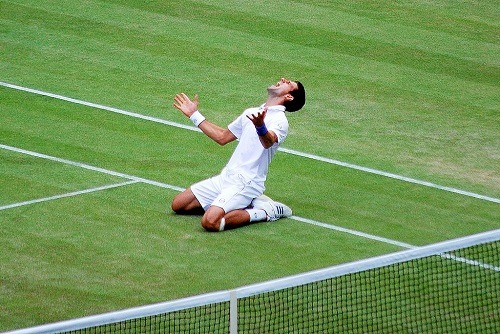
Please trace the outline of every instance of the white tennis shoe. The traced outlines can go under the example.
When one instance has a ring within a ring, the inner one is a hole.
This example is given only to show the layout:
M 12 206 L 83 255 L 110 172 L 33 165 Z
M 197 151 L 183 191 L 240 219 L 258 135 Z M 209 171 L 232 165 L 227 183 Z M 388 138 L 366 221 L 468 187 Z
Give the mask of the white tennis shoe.
M 272 199 L 265 195 L 261 195 L 252 201 L 252 205 L 254 209 L 260 209 L 265 211 L 267 215 L 267 221 L 275 221 L 279 219 L 292 216 L 292 211 L 289 207 L 282 203 L 273 201 Z

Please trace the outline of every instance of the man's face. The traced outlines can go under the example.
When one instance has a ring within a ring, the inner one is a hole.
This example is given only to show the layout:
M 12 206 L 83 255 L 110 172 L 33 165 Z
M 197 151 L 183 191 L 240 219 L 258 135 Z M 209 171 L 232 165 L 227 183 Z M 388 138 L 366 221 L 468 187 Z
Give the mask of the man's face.
M 279 96 L 283 96 L 293 91 L 298 89 L 298 86 L 296 82 L 292 81 L 289 80 L 285 78 L 281 78 L 277 83 L 268 87 L 268 92 L 273 92 L 274 94 Z

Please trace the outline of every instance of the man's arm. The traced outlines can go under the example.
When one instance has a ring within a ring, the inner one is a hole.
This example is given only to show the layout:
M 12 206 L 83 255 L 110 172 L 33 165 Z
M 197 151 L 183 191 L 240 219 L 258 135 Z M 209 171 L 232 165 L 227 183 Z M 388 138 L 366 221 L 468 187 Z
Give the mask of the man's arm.
M 278 138 L 276 134 L 271 130 L 267 130 L 264 120 L 267 112 L 267 106 L 262 112 L 258 112 L 256 115 L 252 114 L 251 116 L 247 116 L 248 119 L 251 120 L 255 127 L 261 143 L 264 148 L 267 149 L 274 145 L 274 143 L 278 142 Z
M 237 139 L 235 135 L 227 128 L 223 128 L 208 121 L 204 119 L 198 126 L 205 134 L 220 145 L 224 145 Z
M 196 93 L 192 102 L 187 95 L 183 93 L 175 95 L 174 102 L 174 107 L 181 111 L 185 115 L 191 119 L 195 125 L 199 127 L 207 136 L 216 142 L 220 145 L 224 145 L 237 139 L 235 135 L 228 129 L 223 128 L 206 120 L 198 111 L 198 96 Z

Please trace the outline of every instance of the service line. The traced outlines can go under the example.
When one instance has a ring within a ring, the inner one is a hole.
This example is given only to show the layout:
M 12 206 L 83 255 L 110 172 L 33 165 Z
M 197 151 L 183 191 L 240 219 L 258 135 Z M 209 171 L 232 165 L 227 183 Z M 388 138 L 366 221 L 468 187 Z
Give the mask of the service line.
M 44 202 L 46 202 L 58 199 L 76 196 L 90 193 L 124 186 L 136 183 L 140 181 L 132 180 L 133 181 L 128 181 L 120 183 L 112 184 L 88 189 L 61 194 L 43 198 L 35 199 L 27 201 L 10 204 L 8 205 L 0 206 L 0 211 L 13 208 L 34 204 Z

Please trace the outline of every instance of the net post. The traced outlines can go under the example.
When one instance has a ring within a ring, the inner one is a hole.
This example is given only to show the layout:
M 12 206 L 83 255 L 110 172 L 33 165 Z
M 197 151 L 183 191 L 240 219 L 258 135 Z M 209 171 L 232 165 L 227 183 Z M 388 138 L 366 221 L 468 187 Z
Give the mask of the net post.
M 230 334 L 237 334 L 238 330 L 238 303 L 237 294 L 235 290 L 231 290 L 233 291 L 230 291 L 230 325 L 229 330 L 230 328 Z

